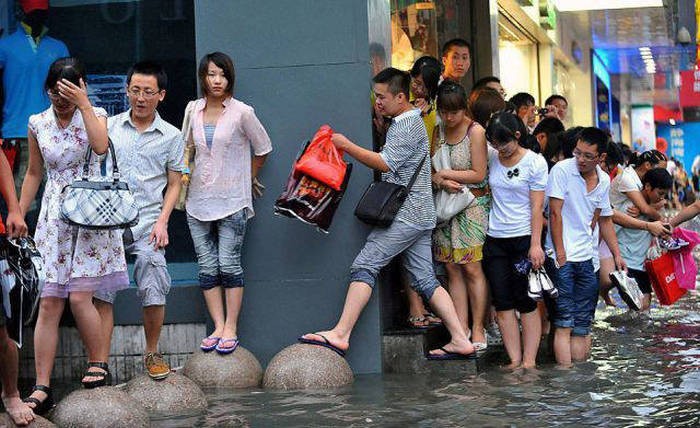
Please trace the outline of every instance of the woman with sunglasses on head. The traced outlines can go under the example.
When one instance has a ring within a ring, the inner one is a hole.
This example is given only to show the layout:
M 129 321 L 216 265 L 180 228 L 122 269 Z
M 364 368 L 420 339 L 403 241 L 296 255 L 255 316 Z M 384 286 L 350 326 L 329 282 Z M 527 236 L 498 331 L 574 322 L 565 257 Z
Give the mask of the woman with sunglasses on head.
M 544 158 L 521 145 L 521 140 L 527 136 L 527 129 L 521 120 L 510 111 L 496 113 L 490 120 L 485 135 L 495 150 L 489 152 L 489 185 L 492 195 L 492 204 L 484 250 L 484 268 L 489 284 L 499 327 L 510 362 L 506 369 L 534 368 L 541 335 L 541 318 L 535 301 L 528 296 L 527 268 L 521 274 L 515 266 L 531 265 L 534 270 L 543 266 L 545 257 L 541 243 L 544 197 L 548 176 L 547 164 Z M 522 337 L 519 329 L 516 311 L 520 313 L 520 320 L 522 324 Z
M 186 145 L 195 147 L 195 164 L 186 201 L 187 218 L 199 265 L 199 280 L 209 313 L 214 323 L 214 331 L 200 341 L 200 349 L 206 353 L 215 350 L 220 354 L 230 354 L 237 349 L 239 342 L 237 328 L 245 282 L 241 259 L 247 221 L 254 216 L 251 186 L 272 148 L 268 134 L 250 106 L 234 98 L 235 71 L 232 59 L 224 53 L 214 52 L 205 55 L 200 62 L 198 72 L 201 91 L 204 97 L 194 101 L 186 114 L 191 114 L 191 127 Z
M 87 149 L 101 155 L 108 150 L 107 113 L 103 109 L 92 106 L 87 96 L 84 68 L 78 59 L 69 57 L 56 60 L 50 67 L 45 85 L 51 106 L 45 111 L 30 117 L 28 137 L 29 145 L 29 166 L 22 186 L 20 209 L 25 217 L 38 190 L 45 172 L 47 177 L 35 234 L 36 246 L 43 256 L 46 274 L 34 336 L 36 384 L 30 396 L 25 399 L 37 414 L 43 414 L 53 406 L 50 381 L 58 340 L 58 327 L 67 299 L 88 356 L 87 369 L 81 383 L 87 388 L 106 385 L 108 373 L 106 361 L 96 361 L 102 339 L 99 315 L 92 301 L 94 292 L 98 290 L 117 291 L 128 287 L 129 282 L 120 230 L 90 230 L 71 225 L 61 219 L 60 208 L 62 188 L 81 177 Z M 93 155 L 89 175 L 100 175 L 99 158 Z
M 454 303 L 460 321 L 478 352 L 487 348 L 484 324 L 488 301 L 488 290 L 481 263 L 491 200 L 487 184 L 487 147 L 483 128 L 468 116 L 466 90 L 459 84 L 449 80 L 442 83 L 438 90 L 437 106 L 441 121 L 435 130 L 435 150 L 449 150 L 450 168 L 434 172 L 433 185 L 449 192 L 470 191 L 475 198 L 471 204 L 448 221 L 437 226 L 433 234 L 434 260 L 444 263 L 448 274 L 448 289 Z M 469 329 L 469 307 L 472 311 L 472 325 Z

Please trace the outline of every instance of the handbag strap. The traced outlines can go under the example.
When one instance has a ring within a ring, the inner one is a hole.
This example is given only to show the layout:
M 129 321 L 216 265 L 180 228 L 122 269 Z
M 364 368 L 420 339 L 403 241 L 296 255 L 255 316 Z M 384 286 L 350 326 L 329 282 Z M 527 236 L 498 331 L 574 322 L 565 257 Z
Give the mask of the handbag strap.
M 120 173 L 118 168 L 117 161 L 113 144 L 110 138 L 108 136 L 108 151 L 111 157 L 112 161 L 112 176 L 115 182 L 119 181 L 120 177 Z M 85 181 L 88 181 L 89 171 L 89 165 L 92 155 L 93 150 L 91 146 L 88 145 L 88 147 L 84 162 L 82 179 Z
M 409 192 L 415 182 L 420 171 L 424 163 L 427 156 L 427 155 L 428 154 L 424 155 L 416 170 L 407 185 L 407 190 L 408 188 Z

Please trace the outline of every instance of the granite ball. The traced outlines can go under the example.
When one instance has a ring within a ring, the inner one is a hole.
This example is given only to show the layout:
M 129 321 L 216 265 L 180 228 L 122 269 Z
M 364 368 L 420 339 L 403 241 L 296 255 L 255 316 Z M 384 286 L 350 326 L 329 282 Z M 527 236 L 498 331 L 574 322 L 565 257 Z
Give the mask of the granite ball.
M 262 366 L 254 355 L 239 345 L 233 353 L 226 355 L 221 355 L 214 351 L 210 352 L 197 352 L 188 359 L 182 373 L 203 388 L 217 388 L 238 389 L 259 387 L 263 374 Z
M 160 415 L 170 415 L 193 414 L 204 412 L 207 407 L 207 401 L 205 395 L 196 383 L 183 375 L 172 372 L 167 378 L 160 380 L 153 380 L 147 375 L 140 375 L 129 381 L 124 388 L 126 393 L 143 405 L 148 412 Z
M 326 389 L 342 387 L 353 383 L 353 372 L 345 359 L 332 350 L 316 345 L 299 343 L 289 346 L 278 353 L 270 362 L 264 375 L 263 384 L 264 388 L 285 390 L 302 389 Z
M 110 386 L 91 389 L 84 389 L 76 390 L 60 401 L 52 414 L 52 422 L 61 427 L 82 428 L 99 428 L 108 426 L 112 428 L 134 428 L 149 427 L 150 423 L 148 414 L 140 402 L 130 396 L 122 390 Z

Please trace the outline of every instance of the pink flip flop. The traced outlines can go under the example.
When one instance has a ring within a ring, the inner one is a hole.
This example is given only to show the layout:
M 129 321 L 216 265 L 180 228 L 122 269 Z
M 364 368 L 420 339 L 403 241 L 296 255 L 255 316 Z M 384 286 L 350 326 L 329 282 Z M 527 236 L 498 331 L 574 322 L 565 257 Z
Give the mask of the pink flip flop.
M 226 339 L 222 338 L 215 347 L 216 351 L 220 354 L 224 355 L 229 354 L 235 351 L 239 344 L 239 342 L 237 338 Z M 231 346 L 227 346 L 227 344 L 232 344 Z
M 200 349 L 205 352 L 209 352 L 215 349 L 218 345 L 222 338 L 210 336 L 205 338 L 201 341 Z

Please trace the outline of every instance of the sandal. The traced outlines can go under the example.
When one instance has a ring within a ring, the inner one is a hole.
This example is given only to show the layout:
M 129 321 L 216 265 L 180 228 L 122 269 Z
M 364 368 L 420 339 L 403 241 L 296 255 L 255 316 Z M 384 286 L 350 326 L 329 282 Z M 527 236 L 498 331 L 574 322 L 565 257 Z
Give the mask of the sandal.
M 430 312 L 423 314 L 423 315 L 430 325 L 440 325 L 442 324 L 442 320 L 434 314 L 431 312 Z
M 84 372 L 84 377 L 96 377 L 99 379 L 92 381 L 81 381 L 84 388 L 89 389 L 107 385 L 107 379 L 110 375 L 108 365 L 106 362 L 88 362 L 88 367 L 85 373 Z M 91 368 L 99 368 L 104 370 L 104 372 L 94 371 L 90 371 Z
M 423 316 L 410 316 L 407 318 L 407 322 L 410 327 L 416 329 L 424 329 L 428 328 L 430 324 L 428 322 L 427 318 Z
M 40 416 L 45 414 L 54 407 L 55 407 L 55 403 L 52 394 L 51 388 L 45 385 L 35 385 L 32 390 L 32 394 L 36 391 L 44 392 L 47 396 L 42 401 L 36 398 L 31 396 L 24 398 L 22 401 L 26 403 L 36 405 L 31 409 L 35 414 Z
M 221 339 L 221 337 L 211 336 L 209 336 L 201 340 L 200 349 L 204 352 L 209 352 L 215 349 L 218 345 Z

